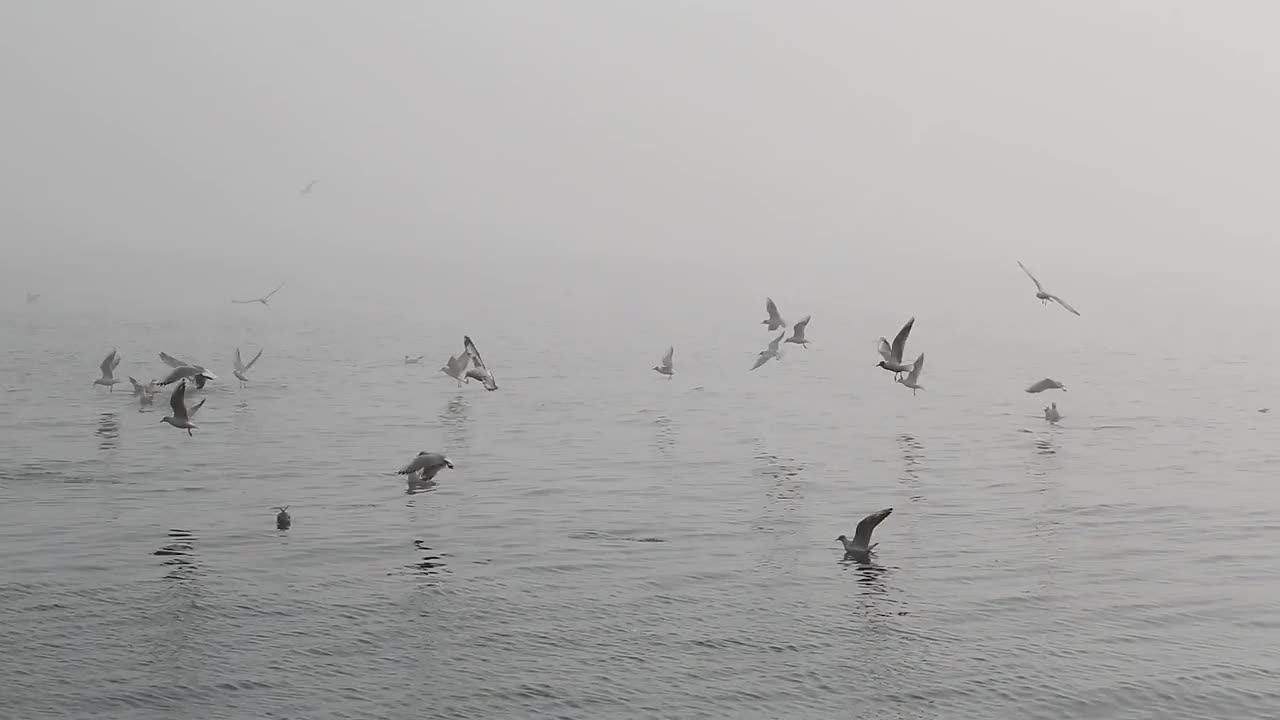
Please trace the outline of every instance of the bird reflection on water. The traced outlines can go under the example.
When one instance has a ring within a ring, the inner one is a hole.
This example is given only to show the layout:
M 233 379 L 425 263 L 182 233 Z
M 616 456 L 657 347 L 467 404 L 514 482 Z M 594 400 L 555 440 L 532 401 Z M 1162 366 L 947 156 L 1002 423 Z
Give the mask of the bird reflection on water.
M 99 444 L 99 449 L 104 450 L 113 450 L 117 445 L 120 425 L 118 419 L 114 413 L 110 412 L 104 412 L 99 415 L 98 427 L 95 431 L 95 435 L 102 439 Z

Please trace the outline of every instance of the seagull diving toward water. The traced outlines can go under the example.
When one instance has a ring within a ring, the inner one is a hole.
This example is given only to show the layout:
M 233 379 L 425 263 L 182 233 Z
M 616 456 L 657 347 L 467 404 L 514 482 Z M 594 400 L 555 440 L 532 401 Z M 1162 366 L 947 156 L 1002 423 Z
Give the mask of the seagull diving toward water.
M 780 349 L 780 346 L 786 333 L 785 328 L 780 334 L 771 341 L 766 348 L 759 353 L 757 358 L 750 370 L 754 370 L 762 366 L 772 359 L 781 359 L 783 355 Z
M 865 562 L 870 558 L 871 551 L 879 543 L 871 544 L 870 539 L 875 528 L 892 513 L 893 508 L 886 508 L 866 516 L 860 521 L 856 528 L 854 537 L 852 541 L 842 534 L 836 540 L 842 543 L 846 554 L 846 558 L 850 558 Z
M 1045 378 L 1027 387 L 1025 392 L 1033 394 L 1052 389 L 1060 389 L 1066 391 L 1065 385 L 1055 380 L 1049 378 Z
M 791 337 L 786 339 L 785 342 L 799 344 L 806 348 L 809 342 L 805 337 L 805 331 L 812 316 L 806 315 L 802 320 L 794 324 L 792 328 L 793 333 Z
M 483 362 L 478 351 L 469 336 L 464 336 L 464 350 L 469 355 L 473 368 L 466 372 L 466 377 L 482 382 L 486 390 L 493 391 L 499 389 L 492 373 Z
M 666 376 L 670 380 L 674 373 L 673 364 L 673 356 L 674 348 L 670 347 L 666 354 L 662 357 L 661 364 L 653 367 L 652 369 L 657 372 Z
M 173 415 L 162 418 L 161 422 L 165 422 L 177 428 L 186 430 L 191 437 L 192 432 L 197 426 L 192 423 L 184 401 L 186 386 L 185 380 L 172 392 L 170 403 Z
M 454 468 L 451 459 L 442 454 L 422 451 L 409 463 L 398 471 L 397 474 L 410 475 L 421 473 L 416 482 L 426 482 L 432 480 L 436 474 L 446 467 L 450 469 Z M 415 482 L 414 477 L 409 477 L 410 483 Z
M 281 507 L 278 506 L 274 508 L 279 511 L 276 517 L 277 528 L 281 530 L 289 529 L 291 525 L 291 517 L 288 511 L 289 505 Z
M 440 370 L 457 381 L 459 386 L 466 380 L 465 375 L 466 369 L 470 359 L 470 355 L 465 351 L 455 356 L 451 355 L 444 366 Z
M 895 373 L 895 380 L 902 373 L 912 371 L 912 364 L 904 364 L 903 360 L 906 342 L 914 323 L 914 318 L 912 316 L 895 337 L 891 346 L 885 338 L 881 337 L 878 342 L 878 351 L 884 359 L 876 365 Z
M 115 348 L 105 357 L 100 366 L 102 377 L 93 381 L 93 385 L 100 385 L 107 386 L 113 393 L 113 386 L 121 381 L 113 377 L 113 372 L 122 361 Z
M 1037 289 L 1036 296 L 1045 306 L 1050 301 L 1054 301 L 1073 314 L 1080 316 L 1080 313 L 1065 301 L 1059 297 L 1046 291 L 1038 279 L 1018 260 L 1019 267 L 1031 278 Z
M 919 389 L 924 389 L 924 386 L 918 384 L 919 377 L 922 371 L 924 363 L 924 353 L 921 353 L 913 364 L 912 368 L 905 379 L 900 377 L 895 380 L 913 391 L 914 396 Z
M 1055 424 L 1062 419 L 1062 417 L 1058 410 L 1055 401 L 1044 409 L 1044 414 L 1045 420 L 1051 424 Z
M 318 178 L 317 180 L 313 180 L 307 183 L 299 192 L 300 195 L 309 195 L 314 187 L 319 181 Z
M 236 347 L 234 361 L 234 369 L 233 374 L 240 382 L 242 388 L 249 380 L 246 375 L 249 371 L 262 355 L 264 349 L 261 349 L 247 365 L 242 360 L 240 349 Z
M 188 368 L 194 368 L 197 372 L 194 376 L 197 389 L 203 389 L 207 380 L 216 379 L 217 376 L 208 371 L 204 366 L 176 358 L 161 351 L 159 355 L 162 361 L 167 365 L 175 369 Z M 160 383 L 161 386 L 169 383 Z
M 278 292 L 285 284 L 284 281 L 273 290 L 264 296 L 259 298 L 244 300 L 232 300 L 233 303 L 240 304 L 245 304 L 260 303 L 268 307 L 268 302 L 272 296 Z
M 768 314 L 768 318 L 760 322 L 767 325 L 767 329 L 771 331 L 787 327 L 787 324 L 780 315 L 776 305 L 772 299 L 767 297 L 766 300 L 766 310 Z

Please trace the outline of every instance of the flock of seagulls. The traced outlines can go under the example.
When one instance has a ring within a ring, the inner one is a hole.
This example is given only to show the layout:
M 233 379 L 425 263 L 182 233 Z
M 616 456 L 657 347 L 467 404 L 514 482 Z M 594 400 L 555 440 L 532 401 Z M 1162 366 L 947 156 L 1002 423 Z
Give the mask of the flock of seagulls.
M 199 389 L 218 377 L 203 366 L 160 352 L 160 359 L 172 369 L 164 379 L 143 385 L 130 375 L 134 396 L 142 407 L 151 406 L 159 388 L 178 383 L 170 397 L 171 414 L 161 421 L 192 435 L 198 427 L 192 420 L 204 404 L 204 400 L 189 409 L 185 403 L 188 380 Z M 891 342 L 882 336 L 878 341 L 877 349 L 881 359 L 876 366 L 894 374 L 894 381 L 911 390 L 913 395 L 924 388 L 919 381 L 925 364 L 923 351 L 911 362 L 905 362 L 906 344 L 915 323 L 914 315 L 902 326 Z M 781 360 L 783 342 L 807 348 L 810 343 L 806 333 L 812 315 L 806 315 L 791 327 L 791 337 L 786 337 L 788 325 L 772 298 L 766 298 L 765 308 L 767 316 L 761 323 L 771 332 L 781 330 L 759 353 L 750 370 L 754 371 L 773 360 Z M 474 379 L 490 392 L 499 389 L 494 375 L 484 361 L 469 335 L 464 335 L 462 351 L 448 357 L 441 371 L 460 386 Z M 872 532 L 893 512 L 893 508 L 885 508 L 867 516 L 858 523 L 852 540 L 843 534 L 835 539 L 843 545 L 847 558 L 866 562 L 878 543 L 871 543 Z M 454 469 L 453 460 L 441 453 L 422 451 L 396 473 L 407 476 L 410 488 L 430 486 L 441 469 Z M 107 386 L 112 392 L 119 381 L 114 375 L 122 360 L 114 347 L 100 363 L 101 377 L 93 381 L 94 385 Z M 1019 260 L 1018 265 L 1036 285 L 1036 298 L 1046 305 L 1052 301 L 1078 317 L 1079 312 L 1060 297 L 1047 291 L 1037 278 Z M 262 349 L 246 364 L 239 349 L 235 349 L 233 374 L 244 388 L 249 382 L 248 373 L 263 355 Z M 673 345 L 652 369 L 670 380 L 675 375 Z M 1027 386 L 1025 392 L 1034 394 L 1049 390 L 1067 390 L 1062 383 L 1049 377 Z M 292 521 L 287 506 L 280 506 L 276 517 L 277 527 L 282 530 L 290 528 Z M 261 298 L 231 301 L 240 304 L 258 303 L 269 308 L 269 301 L 285 284 L 281 284 Z M 1044 419 L 1054 425 L 1063 418 L 1054 402 L 1044 408 Z M 420 364 L 425 357 L 405 355 L 404 364 Z M 315 184 L 314 180 L 301 191 L 306 195 Z M 33 302 L 40 296 L 28 294 L 28 301 Z

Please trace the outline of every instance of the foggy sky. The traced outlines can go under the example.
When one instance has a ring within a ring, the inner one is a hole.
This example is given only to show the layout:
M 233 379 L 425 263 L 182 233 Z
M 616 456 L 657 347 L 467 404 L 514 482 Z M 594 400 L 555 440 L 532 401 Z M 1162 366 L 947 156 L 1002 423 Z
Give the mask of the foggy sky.
M 950 268 L 1026 262 L 1042 273 L 1188 273 L 1208 286 L 1266 282 L 1279 254 L 1276 205 L 1279 49 L 1273 41 L 1280 9 L 1266 3 L 1124 2 L 612 2 L 549 0 L 519 2 L 19 2 L 0 4 L 0 128 L 0 227 L 6 287 L 51 273 L 88 273 L 87 258 L 156 262 L 180 247 L 231 263 L 240 252 L 256 258 L 266 292 L 284 267 L 303 258 L 386 256 L 438 263 L 473 255 L 554 257 L 635 256 L 657 263 L 682 257 L 827 272 L 842 263 L 873 267 L 899 260 Z M 314 195 L 300 199 L 297 189 L 319 178 Z

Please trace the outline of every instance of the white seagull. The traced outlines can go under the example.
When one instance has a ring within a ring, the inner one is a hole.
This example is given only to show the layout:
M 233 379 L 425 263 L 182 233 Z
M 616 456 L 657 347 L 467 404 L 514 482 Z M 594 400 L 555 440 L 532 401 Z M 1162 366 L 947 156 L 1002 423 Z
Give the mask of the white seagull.
M 1048 378 L 1044 378 L 1028 387 L 1024 392 L 1035 394 L 1046 390 L 1059 389 L 1066 391 L 1065 385 L 1055 380 Z
M 498 389 L 494 376 L 482 360 L 478 351 L 469 336 L 464 335 L 464 350 L 469 355 L 473 368 L 466 372 L 466 377 L 482 382 L 486 390 L 493 391 Z
M 139 399 L 140 406 L 152 406 L 155 391 L 153 386 L 144 386 L 131 376 L 129 376 L 129 380 L 132 385 L 132 392 L 134 397 Z
M 809 342 L 805 337 L 805 331 L 810 320 L 811 316 L 807 315 L 802 320 L 794 324 L 792 328 L 792 337 L 786 339 L 785 342 L 799 344 L 806 348 Z
M 781 359 L 783 355 L 780 349 L 780 345 L 786 333 L 785 329 L 768 344 L 767 348 L 759 353 L 757 358 L 750 370 L 754 370 L 762 366 L 772 359 Z
M 1054 301 L 1075 315 L 1080 316 L 1080 313 L 1065 301 L 1059 297 L 1046 291 L 1038 279 L 1019 261 L 1017 263 L 1022 270 L 1031 278 L 1037 289 L 1036 297 L 1042 301 L 1042 304 L 1047 305 L 1048 301 Z
M 1044 412 L 1045 420 L 1051 424 L 1055 424 L 1062 419 L 1062 417 L 1058 410 L 1055 401 L 1049 406 L 1045 407 Z
M 674 373 L 673 364 L 673 356 L 674 348 L 670 347 L 666 354 L 662 357 L 661 364 L 653 367 L 652 369 L 657 372 L 666 376 L 670 380 Z
M 897 377 L 896 381 L 913 390 L 913 396 L 920 389 L 925 389 L 923 386 L 918 384 L 919 377 L 922 371 L 924 363 L 924 353 L 921 353 L 915 361 L 911 370 L 905 378 Z
M 877 366 L 895 373 L 895 380 L 900 373 L 910 372 L 912 368 L 911 364 L 904 364 L 903 360 L 906 342 L 913 326 L 914 318 L 912 316 L 895 337 L 891 345 L 883 336 L 878 340 L 878 351 L 883 359 Z
M 870 543 L 872 533 L 877 526 L 892 513 L 893 508 L 886 508 L 866 516 L 860 521 L 856 528 L 854 538 L 851 540 L 842 534 L 836 540 L 842 543 L 846 553 L 846 557 L 850 557 L 864 561 L 869 559 L 871 551 L 879 543 Z
M 259 298 L 244 300 L 232 300 L 233 303 L 240 304 L 245 304 L 260 303 L 265 306 L 269 307 L 268 302 L 272 296 L 278 292 L 286 283 L 282 282 L 273 290 L 264 296 Z
M 767 297 L 766 300 L 766 310 L 769 317 L 762 321 L 761 324 L 766 324 L 769 331 L 787 327 L 787 324 L 780 315 L 776 305 L 772 299 Z
M 187 430 L 188 434 L 192 435 L 191 431 L 197 427 L 191 422 L 189 413 L 184 403 L 186 385 L 185 380 L 173 391 L 170 402 L 173 415 L 162 418 L 161 422 L 165 422 L 177 428 Z
M 93 381 L 93 385 L 100 385 L 107 386 L 113 393 L 113 386 L 121 381 L 113 377 L 113 373 L 122 360 L 114 348 L 103 360 L 100 366 L 102 377 Z
M 441 369 L 446 375 L 457 380 L 459 386 L 464 382 L 468 382 L 465 376 L 466 369 L 470 359 L 470 355 L 465 351 L 455 356 L 452 354 Z
M 421 473 L 416 482 L 426 482 L 432 480 L 436 474 L 446 467 L 453 470 L 454 465 L 450 458 L 442 454 L 422 451 L 406 465 L 396 472 L 397 474 L 410 475 Z M 410 483 L 415 480 L 411 476 Z
M 234 368 L 233 374 L 240 382 L 240 386 L 244 387 L 245 383 L 249 382 L 247 375 L 249 371 L 262 355 L 264 349 L 261 349 L 248 364 L 243 363 L 239 347 L 235 349 Z
M 206 381 L 217 378 L 213 374 L 198 366 L 179 366 L 173 370 L 163 379 L 157 384 L 163 386 L 167 386 L 181 380 L 192 378 L 198 388 L 202 388 Z

